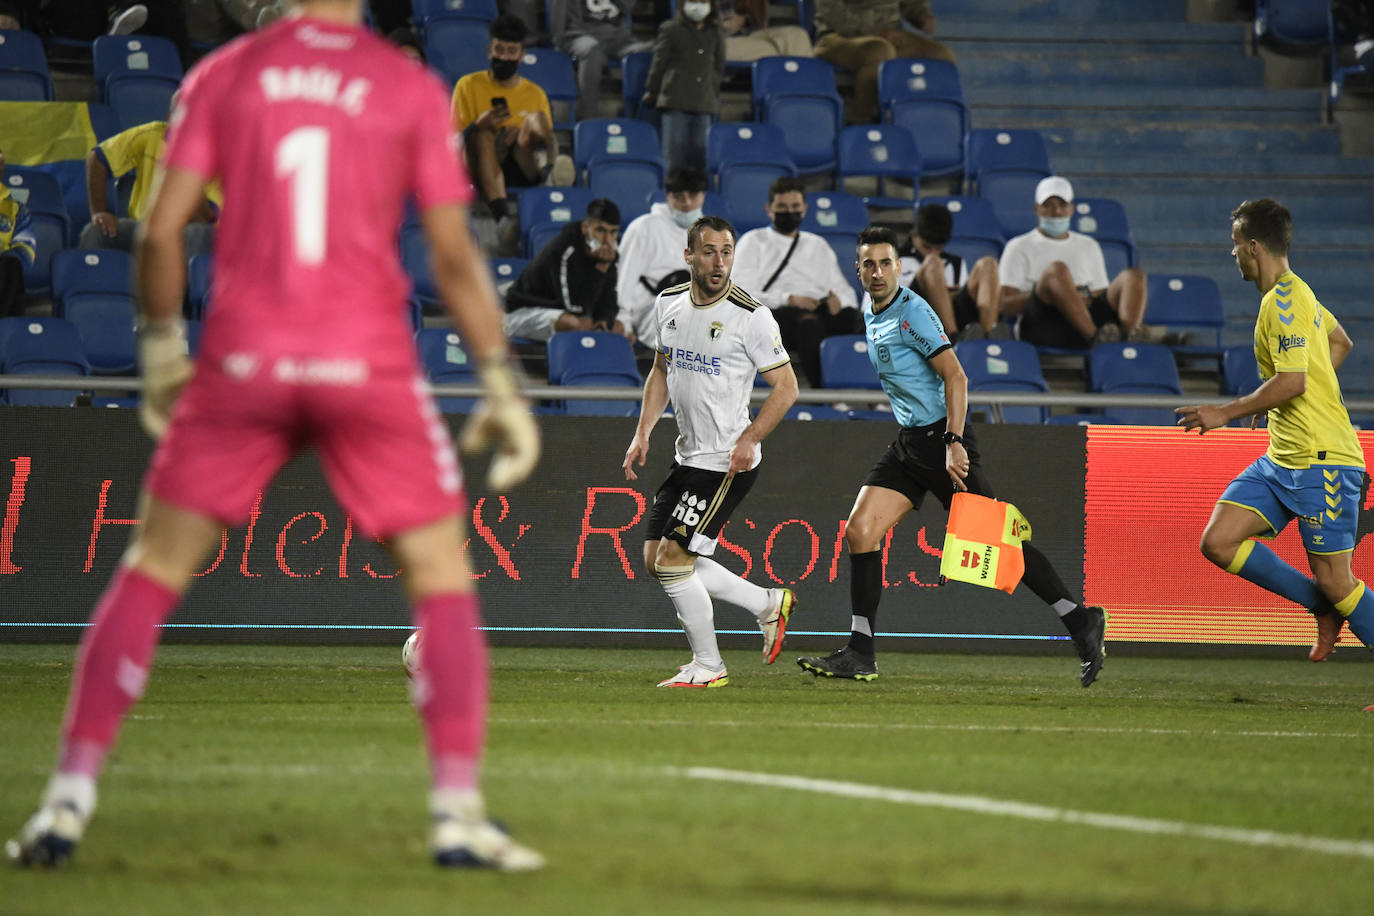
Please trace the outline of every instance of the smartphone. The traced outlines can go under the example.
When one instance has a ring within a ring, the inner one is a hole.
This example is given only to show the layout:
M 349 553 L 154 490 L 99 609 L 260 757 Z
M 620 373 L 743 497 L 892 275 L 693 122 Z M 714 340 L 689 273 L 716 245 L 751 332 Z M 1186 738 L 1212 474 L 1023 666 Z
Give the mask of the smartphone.
M 504 97 L 492 97 L 492 108 L 497 109 L 501 109 L 508 108 L 507 102 Z

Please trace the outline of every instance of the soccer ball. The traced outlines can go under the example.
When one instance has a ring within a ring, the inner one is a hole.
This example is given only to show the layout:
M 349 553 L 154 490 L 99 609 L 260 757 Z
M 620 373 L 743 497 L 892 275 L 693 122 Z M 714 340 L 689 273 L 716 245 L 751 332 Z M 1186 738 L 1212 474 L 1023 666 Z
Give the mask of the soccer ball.
M 402 662 L 408 677 L 413 677 L 417 669 L 419 660 L 419 651 L 421 640 L 421 630 L 415 630 L 404 643 L 402 651 Z

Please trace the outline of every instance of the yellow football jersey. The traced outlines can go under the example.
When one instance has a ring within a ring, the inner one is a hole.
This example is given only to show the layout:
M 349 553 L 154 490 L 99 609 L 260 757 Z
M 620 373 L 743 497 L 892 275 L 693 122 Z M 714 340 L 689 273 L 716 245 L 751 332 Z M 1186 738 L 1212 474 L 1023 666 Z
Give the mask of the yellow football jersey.
M 1307 373 L 1305 393 L 1267 411 L 1270 440 L 1268 455 L 1277 464 L 1292 469 L 1304 469 L 1314 464 L 1364 467 L 1364 457 L 1342 399 L 1336 373 L 1332 365 L 1328 335 L 1336 320 L 1318 301 L 1310 288 L 1290 270 L 1284 273 L 1262 300 L 1254 334 L 1254 350 L 1261 379 L 1268 380 L 1277 372 L 1300 371 Z
M 136 220 L 144 220 L 150 201 L 149 197 L 163 148 L 167 126 L 165 122 L 157 121 L 134 126 L 101 142 L 97 147 L 111 175 L 117 178 L 131 171 L 135 171 L 135 181 L 130 198 L 127 216 Z M 218 209 L 222 204 L 222 194 L 217 180 L 207 186 L 206 196 Z

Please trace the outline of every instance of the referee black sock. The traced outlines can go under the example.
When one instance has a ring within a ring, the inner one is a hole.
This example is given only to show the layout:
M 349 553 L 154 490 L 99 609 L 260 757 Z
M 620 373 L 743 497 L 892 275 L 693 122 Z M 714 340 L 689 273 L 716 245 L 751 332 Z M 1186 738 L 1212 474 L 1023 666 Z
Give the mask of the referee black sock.
M 882 555 L 880 550 L 864 553 L 851 553 L 851 601 L 853 618 L 849 647 L 867 656 L 874 656 L 874 637 L 877 611 L 882 595 Z
M 1022 581 L 1042 600 L 1055 609 L 1067 631 L 1072 634 L 1079 631 L 1088 624 L 1088 618 L 1082 603 L 1073 599 L 1057 572 L 1042 552 L 1029 543 L 1024 543 L 1023 547 L 1024 571 Z M 1070 603 L 1074 606 L 1067 613 L 1063 612 L 1064 602 Z

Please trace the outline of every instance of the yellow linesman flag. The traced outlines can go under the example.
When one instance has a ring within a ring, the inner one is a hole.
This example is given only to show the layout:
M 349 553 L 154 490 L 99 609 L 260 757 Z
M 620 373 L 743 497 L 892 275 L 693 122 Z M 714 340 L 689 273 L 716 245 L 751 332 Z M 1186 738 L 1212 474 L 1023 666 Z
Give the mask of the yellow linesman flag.
M 967 582 L 1012 593 L 1022 577 L 1024 565 L 1021 543 L 1031 538 L 1030 524 L 1014 505 L 967 492 L 958 492 L 952 498 L 940 572 L 948 579 Z

